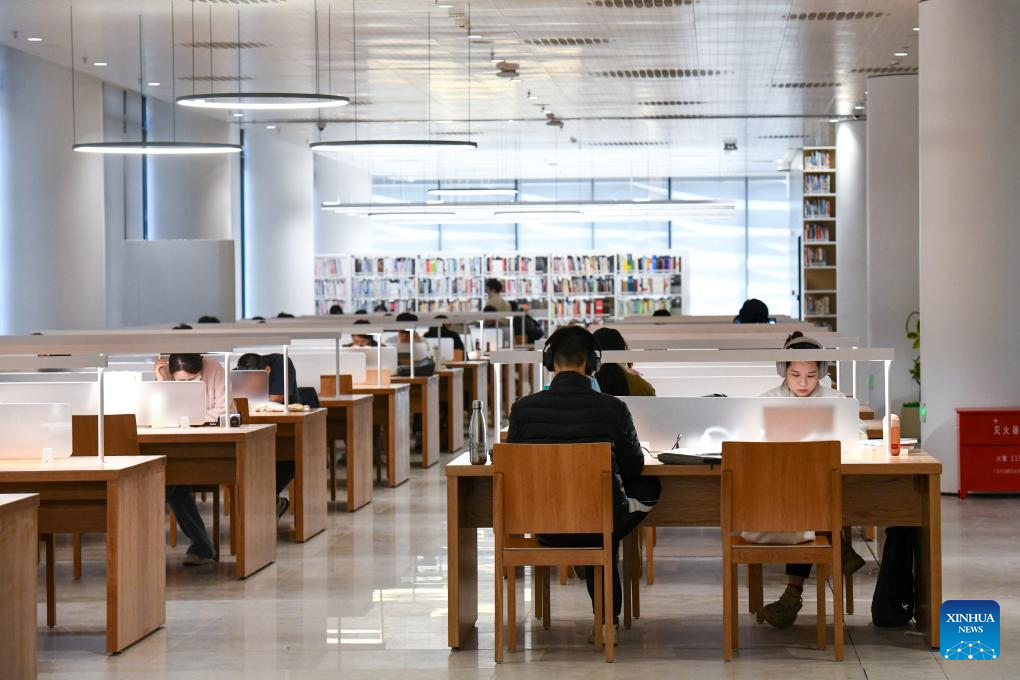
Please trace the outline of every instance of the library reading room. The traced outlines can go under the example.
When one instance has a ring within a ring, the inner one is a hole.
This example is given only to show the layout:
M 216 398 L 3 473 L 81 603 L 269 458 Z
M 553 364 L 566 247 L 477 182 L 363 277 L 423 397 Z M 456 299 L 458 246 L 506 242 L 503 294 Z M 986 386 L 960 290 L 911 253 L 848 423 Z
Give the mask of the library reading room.
M 0 0 L 0 680 L 581 680 L 602 679 L 1012 680 L 1020 673 L 1020 322 L 1020 0 Z

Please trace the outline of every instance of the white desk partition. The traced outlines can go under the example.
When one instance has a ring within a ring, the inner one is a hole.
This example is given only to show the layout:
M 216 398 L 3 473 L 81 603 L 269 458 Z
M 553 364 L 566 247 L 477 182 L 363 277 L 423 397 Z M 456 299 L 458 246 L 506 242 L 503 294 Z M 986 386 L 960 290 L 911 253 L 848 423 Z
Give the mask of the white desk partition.
M 230 391 L 233 399 L 242 398 L 248 400 L 249 405 L 269 403 L 269 374 L 263 370 L 230 370 L 229 375 L 231 384 Z
M 476 325 L 469 327 L 469 349 L 474 349 L 477 342 L 483 353 L 498 350 L 503 348 L 504 329 L 488 328 L 484 328 L 484 335 L 481 334 L 481 330 Z
M 811 399 L 776 398 L 642 397 L 623 397 L 631 412 L 639 440 L 648 442 L 651 451 L 671 450 L 681 433 L 679 449 L 697 452 L 720 452 L 722 441 L 782 442 L 838 440 L 844 453 L 857 453 L 860 444 L 858 418 L 859 402 L 851 398 Z
M 314 349 L 303 347 L 299 349 L 292 349 L 289 353 L 300 383 L 314 387 L 318 392 L 320 381 L 320 377 L 324 375 L 347 374 L 352 375 L 354 383 L 364 383 L 366 379 L 366 370 L 368 366 L 368 352 L 346 348 L 341 349 L 339 356 L 339 370 L 338 372 L 337 355 L 333 347 L 327 348 L 323 347 Z M 374 362 L 375 356 L 372 352 L 371 356 Z
M 96 415 L 98 411 L 98 383 L 93 375 L 80 374 L 77 379 L 84 380 L 91 377 L 91 382 L 0 382 L 0 404 L 36 404 L 65 403 L 73 415 Z M 65 380 L 68 380 L 68 374 L 63 374 Z
M 137 382 L 136 422 L 139 426 L 152 427 L 179 427 L 181 419 L 187 417 L 190 425 L 202 425 L 206 419 L 206 406 L 205 385 L 199 381 Z
M 645 379 L 655 388 L 658 397 L 699 397 L 714 394 L 721 394 L 731 397 L 756 397 L 780 385 L 781 379 L 774 371 L 772 376 L 706 376 L 664 377 L 653 375 L 644 375 Z
M 757 363 L 739 363 L 695 364 L 677 363 L 673 364 L 663 363 L 635 363 L 634 368 L 644 376 L 669 377 L 726 376 L 737 376 L 778 377 L 775 362 L 759 362 Z
M 71 406 L 66 403 L 0 403 L 0 427 L 4 433 L 0 440 L 0 459 L 41 459 L 45 448 L 51 449 L 53 458 L 66 458 L 71 455 L 72 449 Z
M 454 346 L 452 338 L 424 338 L 434 353 L 438 347 L 438 362 L 443 363 L 454 360 Z

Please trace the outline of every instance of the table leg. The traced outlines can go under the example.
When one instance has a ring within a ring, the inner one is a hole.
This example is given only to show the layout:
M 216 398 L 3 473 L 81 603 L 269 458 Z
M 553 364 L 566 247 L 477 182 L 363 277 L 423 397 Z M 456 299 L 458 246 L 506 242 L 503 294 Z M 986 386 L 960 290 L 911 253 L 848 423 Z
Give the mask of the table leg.
M 234 513 L 231 518 L 236 531 L 235 552 L 236 574 L 238 578 L 246 578 L 274 561 L 276 554 L 275 462 L 275 431 L 267 429 L 253 434 L 246 449 L 238 451 L 234 505 Z
M 440 413 L 439 400 L 438 379 L 431 379 L 424 384 L 419 385 L 421 401 L 422 435 L 422 467 L 429 467 L 438 462 L 440 449 L 439 432 L 439 417 Z
M 452 476 L 447 478 L 448 574 L 448 643 L 451 648 L 463 648 L 474 638 L 477 642 L 475 626 L 478 615 L 477 529 L 466 526 L 466 488 L 468 480 Z
M 107 483 L 107 653 L 117 653 L 165 624 L 165 579 L 166 575 L 164 530 L 165 522 L 165 462 L 141 467 L 132 473 L 126 473 Z
M 346 424 L 347 511 L 351 512 L 370 502 L 373 496 L 373 442 L 372 405 L 371 401 L 363 401 L 352 405 L 347 409 Z
M 302 419 L 301 425 L 294 425 L 295 487 L 295 541 L 303 542 L 325 530 L 327 521 L 326 442 L 326 411 L 317 411 Z
M 408 480 L 410 473 L 410 427 L 409 404 L 409 390 L 401 390 L 390 395 L 388 399 L 388 420 L 386 442 L 387 448 L 388 484 L 391 488 L 397 486 Z
M 923 511 L 923 525 L 917 529 L 918 535 L 916 561 L 916 607 L 915 614 L 919 627 L 932 648 L 940 648 L 940 609 L 942 598 L 940 475 L 933 474 L 925 477 L 917 477 L 915 483 L 922 485 Z

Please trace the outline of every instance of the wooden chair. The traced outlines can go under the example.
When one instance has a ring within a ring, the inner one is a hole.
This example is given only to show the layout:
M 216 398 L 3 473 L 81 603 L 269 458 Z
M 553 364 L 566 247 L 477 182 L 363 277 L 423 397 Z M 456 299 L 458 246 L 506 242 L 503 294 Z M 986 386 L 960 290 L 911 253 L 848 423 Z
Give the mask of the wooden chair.
M 511 652 L 516 650 L 516 567 L 528 565 L 542 569 L 537 575 L 544 618 L 548 626 L 548 568 L 557 565 L 594 566 L 596 575 L 594 626 L 596 647 L 604 646 L 607 663 L 614 660 L 614 629 L 612 623 L 612 535 L 613 525 L 611 448 L 607 443 L 542 445 L 494 444 L 493 513 L 495 541 L 495 661 L 503 662 L 503 578 L 507 578 L 507 605 L 509 625 L 508 646 Z M 602 534 L 602 548 L 565 548 L 540 545 L 534 535 L 563 533 Z M 607 622 L 603 644 L 603 621 Z
M 836 660 L 843 660 L 842 576 L 839 535 L 842 523 L 842 502 L 839 442 L 767 443 L 723 442 L 722 462 L 721 524 L 723 540 L 724 659 L 728 661 L 739 646 L 737 603 L 737 564 L 808 563 L 816 565 L 818 646 L 822 649 L 826 647 L 825 586 L 827 567 L 832 567 L 835 655 Z M 744 532 L 790 532 L 805 531 L 828 532 L 809 542 L 791 545 L 757 544 L 746 542 L 739 535 Z

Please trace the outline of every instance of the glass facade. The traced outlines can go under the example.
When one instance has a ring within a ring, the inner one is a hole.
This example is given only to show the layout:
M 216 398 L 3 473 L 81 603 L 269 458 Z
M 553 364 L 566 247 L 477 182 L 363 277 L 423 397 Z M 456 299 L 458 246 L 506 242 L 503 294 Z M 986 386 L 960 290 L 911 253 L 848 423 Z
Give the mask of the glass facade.
M 776 314 L 796 314 L 797 267 L 795 234 L 791 226 L 791 211 L 800 209 L 792 204 L 788 175 L 762 177 L 525 180 L 475 183 L 397 182 L 376 180 L 373 201 L 422 203 L 435 199 L 427 194 L 428 189 L 471 186 L 517 187 L 519 202 L 712 199 L 731 201 L 736 208 L 726 217 L 685 217 L 667 221 L 564 222 L 540 221 L 512 224 L 388 224 L 383 221 L 373 222 L 373 249 L 376 253 L 439 252 L 512 253 L 566 253 L 588 251 L 653 251 L 673 248 L 689 253 L 690 314 L 735 314 L 746 297 L 758 297 Z

